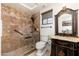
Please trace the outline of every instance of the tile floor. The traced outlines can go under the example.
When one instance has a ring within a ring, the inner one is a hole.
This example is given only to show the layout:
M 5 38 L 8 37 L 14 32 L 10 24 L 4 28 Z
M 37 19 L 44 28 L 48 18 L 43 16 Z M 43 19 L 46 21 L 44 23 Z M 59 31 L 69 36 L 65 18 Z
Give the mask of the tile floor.
M 51 44 L 47 44 L 46 50 L 47 48 L 46 54 L 43 56 L 50 56 L 51 50 Z M 36 49 L 32 51 L 28 54 L 23 55 L 25 56 L 36 56 L 37 49 L 36 51 Z
M 47 48 L 46 54 L 43 56 L 50 56 L 51 50 L 51 45 L 48 45 Z M 34 50 L 33 52 L 28 55 L 29 56 L 36 56 L 36 54 L 37 50 Z
M 35 51 L 28 55 L 29 56 L 36 56 L 36 49 Z M 43 56 L 50 56 L 50 51 L 47 51 L 45 55 Z

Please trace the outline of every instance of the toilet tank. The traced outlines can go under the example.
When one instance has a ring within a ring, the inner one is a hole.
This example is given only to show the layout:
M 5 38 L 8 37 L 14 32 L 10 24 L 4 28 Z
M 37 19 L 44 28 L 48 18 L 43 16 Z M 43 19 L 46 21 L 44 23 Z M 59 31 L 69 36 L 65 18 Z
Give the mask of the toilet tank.
M 48 36 L 46 35 L 41 35 L 40 38 L 41 41 L 43 41 L 47 42 L 48 40 Z

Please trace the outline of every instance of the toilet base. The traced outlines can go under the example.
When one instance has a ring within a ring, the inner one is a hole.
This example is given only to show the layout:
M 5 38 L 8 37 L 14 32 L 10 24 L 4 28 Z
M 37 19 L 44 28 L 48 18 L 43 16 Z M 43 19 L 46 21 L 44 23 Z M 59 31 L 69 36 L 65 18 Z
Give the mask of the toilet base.
M 46 52 L 47 49 L 45 47 L 44 49 L 38 50 L 37 49 L 36 56 L 44 56 Z

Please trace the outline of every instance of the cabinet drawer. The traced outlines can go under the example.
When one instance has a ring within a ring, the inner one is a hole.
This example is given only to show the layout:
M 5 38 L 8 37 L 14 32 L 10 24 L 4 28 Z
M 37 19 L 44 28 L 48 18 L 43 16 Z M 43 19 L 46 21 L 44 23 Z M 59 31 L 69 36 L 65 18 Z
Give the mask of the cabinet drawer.
M 78 57 L 79 55 L 79 42 L 78 44 Z
M 52 40 L 52 44 L 59 45 L 67 47 L 74 48 L 76 47 L 75 43 L 71 42 L 65 41 L 54 39 Z

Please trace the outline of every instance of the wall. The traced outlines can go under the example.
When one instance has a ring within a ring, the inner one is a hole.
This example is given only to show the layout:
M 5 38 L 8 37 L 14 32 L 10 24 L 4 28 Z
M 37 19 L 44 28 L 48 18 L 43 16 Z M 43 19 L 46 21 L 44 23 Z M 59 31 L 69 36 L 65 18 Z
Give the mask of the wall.
M 30 34 L 32 27 L 31 29 L 32 23 L 32 22 L 29 16 L 28 17 L 28 13 L 24 13 L 20 12 L 20 11 L 8 6 L 2 4 L 1 7 L 1 13 L 2 25 L 3 29 L 2 34 L 2 38 L 1 43 L 2 41 L 1 48 L 2 52 L 1 50 L 2 53 L 7 53 L 13 51 L 17 49 L 26 46 L 24 45 L 28 45 L 28 43 L 26 43 L 25 39 L 24 41 L 24 36 L 26 36 L 28 34 L 32 35 Z M 17 33 L 13 30 L 17 30 L 23 34 L 23 36 L 18 33 Z
M 52 18 L 53 22 L 53 23 L 49 25 L 42 25 L 42 15 L 41 14 L 47 11 L 52 9 L 53 11 L 52 7 L 54 6 L 49 5 L 45 7 L 44 7 L 40 10 L 40 39 L 43 40 L 41 39 L 45 40 L 43 39 L 48 40 L 48 36 L 50 35 L 54 35 L 55 33 L 55 28 L 54 23 L 55 25 L 53 12 L 52 13 L 53 20 Z M 48 26 L 52 26 L 52 28 L 41 28 L 42 27 L 47 27 Z
M 40 31 L 40 35 L 43 36 L 54 35 L 54 31 L 53 27 L 54 28 L 53 24 L 54 24 L 54 20 L 52 18 L 53 22 L 52 24 L 48 25 L 50 24 L 46 25 L 42 25 L 42 15 L 40 15 Z M 46 7 L 40 11 L 40 14 L 41 14 L 47 11 L 53 9 L 49 6 L 47 7 Z M 52 26 L 52 28 L 42 28 L 41 27 L 47 27 L 48 26 Z M 51 13 L 53 14 L 53 12 Z M 53 16 L 54 15 L 52 15 L 52 16 Z
M 53 11 L 52 15 L 53 13 L 53 25 L 52 23 L 51 34 L 54 35 L 55 35 L 55 15 L 63 8 L 61 7 L 67 6 L 65 7 L 70 8 L 74 10 L 79 9 L 79 5 L 78 7 L 79 4 L 75 3 L 70 3 L 72 4 L 68 3 L 70 4 L 66 3 L 55 3 L 51 4 L 51 5 L 46 7 L 41 10 L 41 14 L 42 13 L 48 10 L 52 9 Z M 42 34 L 41 32 L 41 36 L 43 34 L 48 34 L 50 33 L 45 33 L 51 30 L 46 29 L 41 29 L 40 27 Z M 79 35 L 79 15 L 78 16 L 78 37 Z M 42 18 L 42 16 L 40 21 L 41 22 Z M 41 23 L 39 24 L 42 26 L 44 25 L 41 25 Z M 77 13 L 79 14 L 79 12 Z
M 34 25 L 36 29 L 36 31 L 40 32 L 40 12 L 38 12 L 32 15 L 34 15 Z
M 1 3 L 0 5 L 0 56 L 1 54 L 1 43 L 2 31 L 2 25 L 1 14 Z
M 33 32 L 33 39 L 35 39 L 35 46 L 36 44 L 40 39 L 40 12 L 38 12 L 32 15 L 34 15 L 34 26 L 36 30 Z
M 79 36 L 79 10 L 78 12 L 78 38 Z

